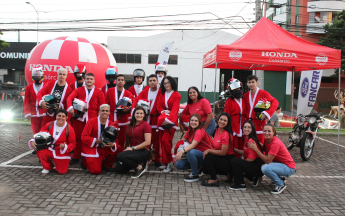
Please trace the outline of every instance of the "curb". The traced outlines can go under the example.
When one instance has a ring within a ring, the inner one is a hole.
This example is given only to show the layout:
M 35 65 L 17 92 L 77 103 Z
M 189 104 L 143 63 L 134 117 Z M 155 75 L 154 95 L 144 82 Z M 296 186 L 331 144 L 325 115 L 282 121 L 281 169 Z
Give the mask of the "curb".
M 332 135 L 336 136 L 338 135 L 337 131 L 336 133 L 330 132 L 318 132 L 317 135 Z M 289 131 L 277 131 L 277 134 L 280 135 L 290 135 L 291 132 Z M 340 133 L 340 136 L 345 136 L 345 133 Z

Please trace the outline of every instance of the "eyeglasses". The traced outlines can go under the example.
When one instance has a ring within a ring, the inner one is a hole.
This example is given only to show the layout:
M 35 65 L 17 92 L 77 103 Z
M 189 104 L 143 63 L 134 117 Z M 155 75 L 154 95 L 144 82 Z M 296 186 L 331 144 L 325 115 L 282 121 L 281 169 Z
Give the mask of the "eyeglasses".
M 171 83 L 170 82 L 165 82 L 162 84 L 166 85 Z

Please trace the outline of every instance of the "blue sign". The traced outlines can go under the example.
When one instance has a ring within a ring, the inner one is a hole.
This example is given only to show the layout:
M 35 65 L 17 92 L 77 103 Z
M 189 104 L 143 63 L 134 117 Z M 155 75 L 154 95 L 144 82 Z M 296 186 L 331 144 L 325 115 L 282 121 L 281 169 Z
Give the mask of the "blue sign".
M 301 93 L 301 95 L 304 99 L 308 93 L 309 87 L 309 81 L 307 77 L 305 77 L 302 83 L 300 91 Z

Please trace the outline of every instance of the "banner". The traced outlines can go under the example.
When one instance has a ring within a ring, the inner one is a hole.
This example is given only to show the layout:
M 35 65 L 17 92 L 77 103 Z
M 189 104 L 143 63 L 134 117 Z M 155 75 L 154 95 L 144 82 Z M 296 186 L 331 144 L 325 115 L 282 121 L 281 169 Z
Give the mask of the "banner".
M 171 50 L 174 43 L 175 42 L 169 42 L 165 44 L 162 48 L 159 54 L 157 62 L 158 63 L 165 65 L 167 65 L 169 59 L 170 53 Z
M 299 94 L 298 99 L 297 114 L 299 114 L 308 115 L 311 111 L 315 103 L 317 96 L 318 91 L 321 83 L 321 81 L 323 70 L 313 70 L 311 71 L 302 71 L 300 79 Z

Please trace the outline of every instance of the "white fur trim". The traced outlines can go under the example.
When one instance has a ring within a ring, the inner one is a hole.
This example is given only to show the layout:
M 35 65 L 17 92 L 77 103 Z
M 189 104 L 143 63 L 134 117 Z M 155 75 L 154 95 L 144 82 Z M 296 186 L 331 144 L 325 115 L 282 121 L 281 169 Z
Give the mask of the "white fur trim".
M 115 144 L 114 148 L 115 149 L 111 148 L 112 152 L 116 152 L 117 148 L 117 147 L 116 143 L 113 144 Z
M 29 148 L 32 149 L 33 149 L 31 146 L 30 142 L 32 141 L 36 141 L 34 139 L 30 139 L 28 143 Z
M 71 159 L 71 157 L 69 156 L 57 156 L 55 152 L 55 149 L 52 149 L 51 147 L 47 148 L 51 151 L 52 151 L 53 155 L 54 158 L 59 159 Z
M 68 148 L 67 144 L 65 144 L 65 146 L 63 150 L 60 149 L 60 154 L 65 154 Z
M 24 116 L 26 118 L 32 115 L 30 114 L 28 114 Z M 33 115 L 32 117 L 34 117 Z
M 97 139 L 95 137 L 94 139 L 91 146 L 90 145 L 91 148 L 94 147 L 95 143 Z
M 165 117 L 165 121 L 166 121 L 171 124 L 176 124 L 172 122 L 166 118 Z
M 68 113 L 72 108 L 73 110 L 73 106 L 70 106 L 67 110 Z
M 81 156 L 87 157 L 91 157 L 98 158 L 99 156 L 97 149 L 96 150 L 96 154 L 95 155 L 91 154 L 89 154 L 81 153 Z
M 261 112 L 264 114 L 265 114 L 268 119 L 271 119 L 271 116 L 265 111 Z
M 119 126 L 124 126 L 130 124 L 129 120 L 128 122 L 124 123 L 118 123 Z
M 263 134 L 263 131 L 256 131 L 257 134 Z

